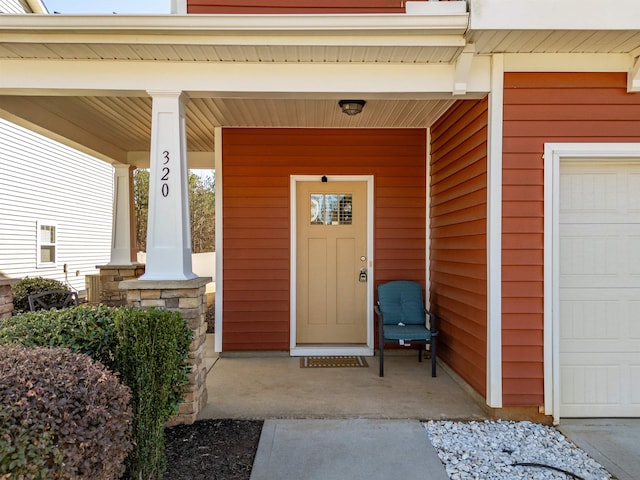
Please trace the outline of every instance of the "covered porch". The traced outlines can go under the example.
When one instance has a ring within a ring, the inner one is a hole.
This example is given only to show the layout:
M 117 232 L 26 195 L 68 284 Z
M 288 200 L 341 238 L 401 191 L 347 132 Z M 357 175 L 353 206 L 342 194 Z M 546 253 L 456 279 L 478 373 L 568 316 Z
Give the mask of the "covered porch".
M 213 335 L 208 335 L 205 354 L 208 371 L 206 382 L 209 400 L 198 416 L 199 419 L 228 418 L 244 419 L 299 418 L 434 419 L 480 419 L 491 418 L 494 412 L 490 409 L 483 407 L 484 401 L 440 361 L 438 375 L 435 379 L 430 376 L 430 361 L 418 362 L 414 350 L 387 353 L 385 360 L 386 373 L 384 378 L 378 377 L 378 357 L 365 357 L 369 367 L 301 368 L 301 359 L 283 354 L 252 354 L 218 355 L 213 350 Z
M 143 306 L 177 303 L 163 298 L 165 281 L 178 291 L 180 282 L 193 282 L 185 179 L 188 168 L 214 168 L 216 172 L 216 351 L 223 350 L 225 290 L 225 255 L 223 130 L 236 128 L 343 129 L 422 129 L 424 145 L 428 145 L 428 128 L 458 99 L 478 100 L 486 97 L 491 88 L 491 58 L 477 56 L 464 35 L 469 22 L 465 2 L 450 2 L 458 5 L 446 14 L 425 12 L 415 15 L 334 15 L 330 20 L 314 16 L 159 16 L 153 17 L 15 16 L 3 19 L 4 40 L 0 45 L 0 112 L 3 117 L 114 164 L 114 224 L 111 263 L 104 268 L 113 274 L 114 286 L 127 269 L 137 271 L 132 233 L 132 199 L 131 174 L 134 168 L 150 168 L 151 174 L 146 267 L 139 281 L 125 281 L 128 302 Z M 225 363 L 250 364 L 256 360 L 223 358 L 207 377 L 210 405 L 219 403 L 210 397 L 228 389 L 209 383 L 224 378 Z M 375 377 L 373 368 L 368 368 L 369 386 L 363 387 L 376 399 L 384 389 L 394 397 L 398 393 Z M 367 101 L 363 113 L 351 117 L 342 113 L 337 103 L 347 98 Z M 354 373 L 333 371 L 314 373 L 342 378 L 345 395 L 360 384 Z M 193 356 L 202 355 L 201 339 L 207 327 L 192 321 L 196 335 Z M 422 246 L 420 257 L 421 282 L 428 289 L 428 259 Z M 263 367 L 275 362 L 289 372 L 298 359 L 282 358 L 265 360 Z M 294 375 L 276 390 L 285 395 L 296 381 L 305 384 L 305 379 Z M 343 416 L 370 409 L 354 399 Z M 428 235 L 426 211 L 422 218 L 422 243 Z M 320 383 L 306 393 L 322 400 Z M 423 395 L 409 395 L 416 407 L 424 401 Z M 197 302 L 187 299 L 184 303 L 192 315 Z M 427 169 L 428 147 L 423 150 L 423 171 Z M 383 415 L 383 404 L 373 409 L 371 415 Z M 276 370 L 264 373 L 274 380 L 279 376 Z M 427 204 L 428 191 L 423 190 L 421 204 Z M 369 289 L 368 305 L 373 303 L 373 288 Z M 361 391 L 355 396 L 362 399 L 370 396 Z M 308 396 L 301 404 L 315 405 Z M 317 404 L 331 405 L 329 397 Z M 371 305 L 368 322 L 374 322 Z M 206 394 L 195 402 L 204 403 Z

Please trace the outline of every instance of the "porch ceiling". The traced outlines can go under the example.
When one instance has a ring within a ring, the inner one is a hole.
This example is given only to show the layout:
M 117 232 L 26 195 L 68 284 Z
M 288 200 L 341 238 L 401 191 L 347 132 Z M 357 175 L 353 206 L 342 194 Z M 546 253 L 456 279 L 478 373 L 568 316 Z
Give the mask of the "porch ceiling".
M 355 116 L 347 116 L 341 112 L 335 99 L 241 98 L 192 98 L 186 105 L 187 141 L 189 152 L 214 152 L 214 128 L 218 126 L 234 127 L 313 128 L 424 128 L 430 125 L 446 110 L 453 100 L 399 100 L 369 99 L 362 114 Z M 28 97 L 0 96 L 0 113 L 4 109 L 5 117 L 44 133 L 50 132 L 63 134 L 58 117 L 62 116 L 76 132 L 78 144 L 82 144 L 81 138 L 95 138 L 107 145 L 113 145 L 123 152 L 148 152 L 150 142 L 152 101 L 150 97 L 80 96 L 32 96 Z M 149 157 L 144 155 L 135 155 L 127 160 L 139 167 L 145 167 Z M 194 168 L 212 168 L 212 165 L 193 164 Z M 53 117 L 48 119 L 38 111 L 50 113 Z

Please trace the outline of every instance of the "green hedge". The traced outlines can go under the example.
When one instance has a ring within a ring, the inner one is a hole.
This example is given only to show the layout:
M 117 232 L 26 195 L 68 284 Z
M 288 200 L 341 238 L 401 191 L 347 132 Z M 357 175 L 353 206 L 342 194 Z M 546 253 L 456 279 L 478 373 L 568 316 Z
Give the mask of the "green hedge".
M 17 343 L 24 346 L 33 347 L 44 346 L 68 348 L 75 352 L 87 354 L 95 360 L 99 361 L 112 370 L 115 370 L 114 355 L 116 344 L 115 327 L 113 318 L 115 309 L 101 305 L 97 306 L 81 305 L 81 306 L 56 310 L 41 311 L 25 313 L 11 317 L 0 323 L 0 344 Z
M 61 290 L 70 291 L 69 287 L 61 282 L 53 279 L 48 279 L 40 277 L 28 277 L 21 280 L 11 287 L 13 298 L 13 315 L 28 311 L 30 310 L 28 299 L 29 295 L 40 293 L 49 290 Z
M 133 427 L 134 435 L 138 443 L 128 459 L 129 470 L 144 479 L 161 479 L 166 467 L 164 428 L 168 419 L 176 412 L 188 379 L 189 368 L 185 363 L 193 333 L 186 326 L 179 313 L 156 309 L 138 309 L 129 307 L 116 310 L 115 317 L 117 343 L 115 355 L 117 367 L 124 383 L 133 389 L 132 405 L 135 413 Z
M 130 389 L 119 382 L 117 377 L 87 355 L 74 353 L 67 349 L 51 348 L 29 348 L 4 345 L 0 347 L 0 433 L 0 478 L 21 479 L 66 479 L 117 480 L 124 472 L 124 460 L 131 448 L 132 411 L 129 405 Z
M 160 479 L 165 467 L 163 428 L 170 416 L 175 413 L 182 399 L 190 368 L 185 362 L 188 354 L 192 333 L 179 313 L 156 309 L 138 309 L 129 307 L 81 306 L 58 310 L 33 312 L 12 317 L 0 323 L 0 345 L 14 343 L 32 347 L 40 346 L 65 347 L 80 353 L 84 353 L 101 362 L 120 375 L 121 381 L 131 389 L 132 395 L 134 449 L 127 458 L 127 472 L 131 479 Z

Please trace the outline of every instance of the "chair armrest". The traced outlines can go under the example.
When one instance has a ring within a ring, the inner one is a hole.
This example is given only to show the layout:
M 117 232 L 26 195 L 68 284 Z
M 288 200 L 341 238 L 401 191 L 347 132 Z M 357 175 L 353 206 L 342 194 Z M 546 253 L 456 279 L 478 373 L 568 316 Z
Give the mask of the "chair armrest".
M 375 306 L 374 304 L 374 311 L 377 317 L 378 321 L 378 326 L 381 333 L 384 326 L 384 319 L 383 314 L 379 307 L 380 306 L 376 304 Z
M 436 336 L 438 334 L 437 317 L 432 313 L 426 310 L 425 311 L 426 314 L 429 318 L 429 329 L 432 335 L 432 336 Z

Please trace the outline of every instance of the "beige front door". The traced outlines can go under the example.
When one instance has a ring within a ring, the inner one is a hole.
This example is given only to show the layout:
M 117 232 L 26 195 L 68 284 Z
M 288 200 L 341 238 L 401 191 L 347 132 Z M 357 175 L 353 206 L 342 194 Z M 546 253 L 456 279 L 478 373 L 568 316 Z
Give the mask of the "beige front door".
M 367 340 L 367 280 L 366 276 L 367 256 L 367 182 L 298 182 L 296 190 L 297 212 L 297 255 L 296 344 L 365 344 Z

